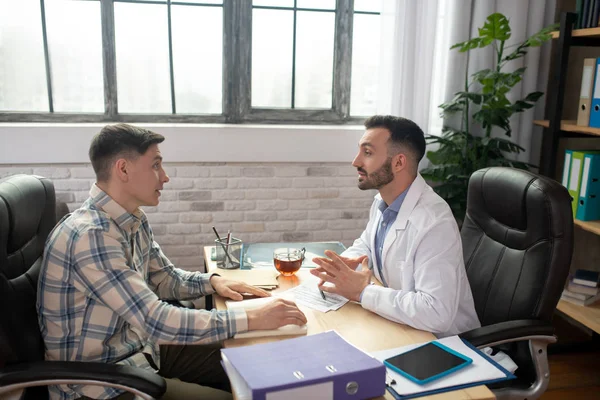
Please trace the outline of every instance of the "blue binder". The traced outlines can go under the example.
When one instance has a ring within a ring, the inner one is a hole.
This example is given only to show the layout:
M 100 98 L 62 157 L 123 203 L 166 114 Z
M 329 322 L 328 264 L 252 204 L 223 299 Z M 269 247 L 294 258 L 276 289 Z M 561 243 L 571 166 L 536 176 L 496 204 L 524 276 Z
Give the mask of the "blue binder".
M 581 179 L 581 185 L 578 202 L 579 201 L 577 209 L 576 218 L 583 221 L 600 220 L 600 154 L 585 154 L 584 158 L 582 178 Z
M 281 398 L 312 398 L 309 394 L 315 391 L 330 394 L 324 398 L 351 400 L 374 398 L 385 394 L 385 382 L 386 370 L 384 364 L 355 347 L 333 331 L 329 331 L 317 334 L 279 341 L 232 348 L 221 349 L 224 368 L 231 381 L 232 387 L 238 397 L 246 396 L 256 400 L 265 400 L 276 394 Z M 243 389 L 242 393 L 237 389 Z
M 600 78 L 599 73 L 600 69 L 600 58 L 597 58 L 596 63 L 596 72 L 594 80 L 593 95 L 592 99 L 589 126 L 596 128 L 600 128 Z

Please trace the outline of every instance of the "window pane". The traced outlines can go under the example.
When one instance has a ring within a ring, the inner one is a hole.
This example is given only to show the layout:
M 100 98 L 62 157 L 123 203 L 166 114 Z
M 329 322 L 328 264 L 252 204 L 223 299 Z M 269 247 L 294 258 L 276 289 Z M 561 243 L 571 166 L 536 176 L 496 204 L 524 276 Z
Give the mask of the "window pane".
M 222 7 L 201 7 L 172 5 L 172 37 L 176 102 L 176 113 L 190 113 L 194 114 L 205 113 L 222 114 Z
M 381 12 L 382 7 L 382 0 L 354 0 L 354 10 L 357 11 L 380 12 Z
M 0 5 L 0 111 L 49 111 L 41 21 L 40 0 L 29 0 L 11 1 L 1 0 Z
M 120 113 L 171 113 L 170 73 L 168 43 L 168 28 L 167 5 L 161 5 L 123 3 L 115 3 L 115 30 L 116 52 L 118 107 Z
M 264 6 L 283 7 L 293 7 L 294 5 L 294 0 L 253 0 L 253 6 Z
M 291 107 L 292 54 L 293 32 L 293 11 L 253 9 L 252 35 L 252 98 L 251 102 L 253 107 Z
M 296 6 L 299 8 L 325 9 L 334 10 L 336 7 L 336 0 L 297 0 Z
M 354 14 L 352 62 L 350 115 L 363 116 L 371 115 L 376 113 L 377 98 L 380 43 L 380 15 Z
M 295 106 L 299 108 L 321 108 L 330 109 L 332 105 L 333 65 L 335 13 L 300 11 L 297 14 L 296 73 Z
M 51 66 L 54 112 L 104 112 L 104 98 L 100 2 L 78 1 L 54 0 L 45 2 L 46 21 L 49 51 Z

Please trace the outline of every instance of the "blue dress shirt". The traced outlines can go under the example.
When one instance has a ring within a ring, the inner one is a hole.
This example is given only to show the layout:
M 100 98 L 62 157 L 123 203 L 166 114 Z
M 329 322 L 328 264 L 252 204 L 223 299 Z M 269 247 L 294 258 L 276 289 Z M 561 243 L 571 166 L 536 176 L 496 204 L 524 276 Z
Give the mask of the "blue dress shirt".
M 387 288 L 387 283 L 382 273 L 382 254 L 385 238 L 390 228 L 396 219 L 401 206 L 408 192 L 409 187 L 405 190 L 388 206 L 382 199 L 379 204 L 378 207 L 382 214 L 375 236 L 375 253 L 379 274 L 381 277 L 383 283 Z

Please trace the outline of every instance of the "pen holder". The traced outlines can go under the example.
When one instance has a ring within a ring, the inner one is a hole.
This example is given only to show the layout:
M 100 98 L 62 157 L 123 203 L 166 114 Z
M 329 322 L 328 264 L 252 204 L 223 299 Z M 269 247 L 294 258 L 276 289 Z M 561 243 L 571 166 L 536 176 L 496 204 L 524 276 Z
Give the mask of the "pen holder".
M 231 238 L 228 245 L 226 239 L 222 238 L 221 240 L 215 239 L 216 249 L 216 263 L 218 268 L 225 269 L 233 269 L 240 268 L 240 264 L 242 245 L 243 243 L 241 239 Z

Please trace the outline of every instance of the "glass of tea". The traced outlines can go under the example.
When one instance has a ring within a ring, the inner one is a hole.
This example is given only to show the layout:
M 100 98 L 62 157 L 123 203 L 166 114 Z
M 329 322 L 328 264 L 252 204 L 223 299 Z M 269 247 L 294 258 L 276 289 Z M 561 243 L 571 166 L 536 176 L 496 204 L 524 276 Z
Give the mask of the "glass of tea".
M 285 248 L 279 248 L 274 251 L 273 257 L 275 266 L 278 271 L 284 276 L 293 276 L 301 267 L 304 257 L 305 249 Z

